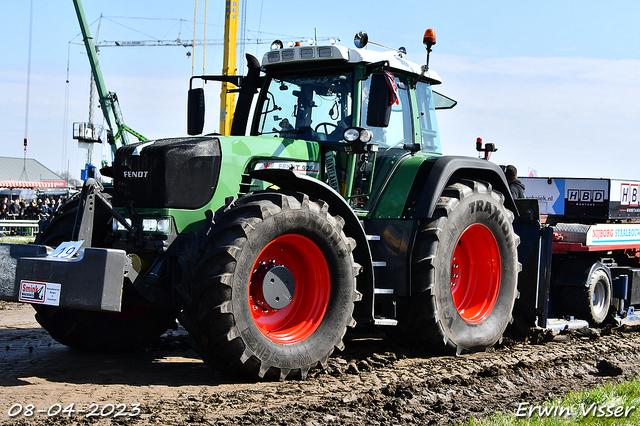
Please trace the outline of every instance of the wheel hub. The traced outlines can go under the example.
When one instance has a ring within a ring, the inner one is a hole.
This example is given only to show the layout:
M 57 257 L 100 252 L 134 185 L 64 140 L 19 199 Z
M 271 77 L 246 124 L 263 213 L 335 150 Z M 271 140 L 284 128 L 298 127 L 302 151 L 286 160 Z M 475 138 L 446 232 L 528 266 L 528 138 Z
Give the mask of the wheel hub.
M 490 230 L 486 226 L 477 223 L 470 226 L 462 233 L 455 247 L 451 263 L 450 276 L 450 283 L 452 296 L 456 309 L 463 320 L 471 324 L 477 324 L 486 320 L 491 313 L 497 301 L 500 287 L 501 265 L 500 252 L 495 238 Z
M 287 307 L 290 303 L 295 293 L 295 280 L 293 275 L 289 269 L 283 265 L 276 265 L 275 259 L 270 259 L 268 262 L 262 261 L 252 277 L 251 283 L 252 287 L 252 297 L 257 306 L 265 310 L 278 310 Z

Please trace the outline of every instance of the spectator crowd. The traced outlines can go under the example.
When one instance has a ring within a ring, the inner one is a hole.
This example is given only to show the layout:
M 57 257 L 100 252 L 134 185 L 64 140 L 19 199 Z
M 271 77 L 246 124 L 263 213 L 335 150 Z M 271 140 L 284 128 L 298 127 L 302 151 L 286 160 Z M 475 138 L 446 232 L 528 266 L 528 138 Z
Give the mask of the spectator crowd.
M 14 219 L 37 220 L 48 217 L 54 214 L 64 200 L 61 198 L 50 200 L 48 197 L 43 199 L 42 198 L 34 199 L 31 202 L 23 200 L 18 197 L 13 200 L 9 200 L 8 197 L 0 197 L 0 219 Z

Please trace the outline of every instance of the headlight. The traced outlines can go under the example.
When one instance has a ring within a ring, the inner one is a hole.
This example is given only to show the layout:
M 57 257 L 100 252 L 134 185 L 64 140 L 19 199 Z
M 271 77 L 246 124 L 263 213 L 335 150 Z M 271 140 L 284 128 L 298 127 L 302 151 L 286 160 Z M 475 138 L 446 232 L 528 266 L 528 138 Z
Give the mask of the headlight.
M 164 219 L 159 219 L 157 225 L 157 232 L 159 232 L 167 234 L 171 232 L 171 219 L 169 218 L 162 218 Z
M 114 218 L 112 222 L 112 229 L 115 231 L 125 231 L 127 230 L 126 227 Z M 127 218 L 126 220 L 127 224 L 131 225 L 131 220 Z
M 171 222 L 170 218 L 146 218 L 142 220 L 142 224 L 143 232 L 153 232 L 162 233 L 167 234 L 165 233 L 170 233 L 171 229 Z
M 164 217 L 160 218 L 142 218 L 142 231 L 149 233 L 156 233 L 167 234 L 171 233 L 171 217 Z M 113 230 L 122 232 L 128 230 L 121 223 L 114 219 L 113 222 Z M 131 226 L 131 221 L 128 217 L 125 221 Z
M 348 142 L 354 142 L 358 141 L 366 144 L 371 141 L 373 137 L 373 133 L 369 130 L 364 128 L 351 127 L 346 129 L 343 134 L 344 139 Z
M 357 140 L 358 140 L 359 136 L 360 133 L 358 129 L 354 128 L 349 128 L 344 131 L 343 135 L 344 139 L 348 142 L 353 142 Z
M 373 133 L 370 130 L 366 129 L 362 129 L 359 134 L 359 138 L 361 142 L 366 143 L 370 142 L 371 141 L 373 137 Z

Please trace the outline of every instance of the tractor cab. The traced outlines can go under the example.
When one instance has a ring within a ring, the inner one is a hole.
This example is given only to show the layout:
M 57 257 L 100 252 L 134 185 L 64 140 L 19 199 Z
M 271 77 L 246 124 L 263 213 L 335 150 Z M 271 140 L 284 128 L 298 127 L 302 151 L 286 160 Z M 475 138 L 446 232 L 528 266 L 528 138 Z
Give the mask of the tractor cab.
M 317 142 L 322 152 L 320 178 L 347 199 L 354 209 L 370 211 L 385 179 L 402 159 L 417 154 L 439 156 L 442 152 L 435 113 L 436 108 L 452 108 L 456 102 L 432 90 L 432 85 L 441 83 L 436 73 L 406 60 L 404 48 L 383 52 L 337 46 L 294 46 L 286 48 L 277 41 L 272 44 L 272 50 L 263 56 L 260 78 L 250 79 L 257 83 L 246 93 L 257 94 L 257 102 L 252 102 L 253 118 L 249 128 L 250 135 L 281 138 L 285 144 L 290 140 L 303 140 Z M 240 121 L 249 114 L 248 101 L 243 101 L 241 93 L 235 118 Z M 356 46 L 365 47 L 367 40 L 363 45 L 361 33 L 356 38 Z

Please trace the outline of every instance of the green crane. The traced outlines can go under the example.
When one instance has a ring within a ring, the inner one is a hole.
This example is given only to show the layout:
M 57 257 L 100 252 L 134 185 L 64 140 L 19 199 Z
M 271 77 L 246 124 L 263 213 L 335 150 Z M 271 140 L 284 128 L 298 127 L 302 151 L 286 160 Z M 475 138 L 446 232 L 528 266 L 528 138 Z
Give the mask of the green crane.
M 73 0 L 74 5 L 82 33 L 85 46 L 90 63 L 92 75 L 97 89 L 100 104 L 106 121 L 110 129 L 110 133 L 108 138 L 113 154 L 120 147 L 128 144 L 127 132 L 133 135 L 142 142 L 147 140 L 144 136 L 134 131 L 124 123 L 116 93 L 107 91 L 100 67 L 97 55 L 97 51 L 86 19 L 82 5 L 80 0 Z M 78 128 L 74 128 L 74 138 L 87 142 L 97 142 L 98 138 L 95 131 L 92 122 L 82 127 L 82 122 Z

